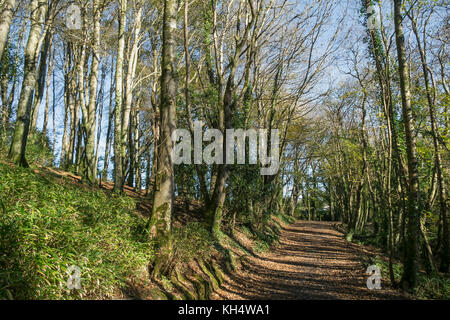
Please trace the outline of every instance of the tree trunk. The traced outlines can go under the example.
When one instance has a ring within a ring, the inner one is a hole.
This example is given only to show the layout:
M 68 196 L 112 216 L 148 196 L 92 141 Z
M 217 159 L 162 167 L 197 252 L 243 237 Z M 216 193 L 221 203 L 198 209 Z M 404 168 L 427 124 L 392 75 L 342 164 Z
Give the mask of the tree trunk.
M 2 5 L 0 16 L 0 57 L 2 57 L 3 53 L 7 40 L 10 26 L 13 15 L 13 10 L 15 6 L 15 0 L 5 0 Z
M 34 100 L 32 110 L 30 128 L 31 133 L 35 131 L 37 126 L 37 120 L 41 104 L 44 94 L 46 76 L 48 60 L 48 56 L 52 45 L 53 37 L 53 29 L 46 32 L 40 56 L 40 60 L 37 73 L 38 77 L 36 82 L 36 86 Z M 46 23 L 51 23 L 50 21 Z
M 141 25 L 141 21 L 143 6 L 139 3 L 135 5 L 140 7 L 135 8 L 134 23 L 134 34 L 133 45 L 129 54 L 127 70 L 125 82 L 125 93 L 122 124 L 121 131 L 121 141 L 120 158 L 124 161 L 126 154 L 126 147 L 129 143 L 131 130 L 130 129 L 131 113 L 133 98 L 133 90 L 135 83 L 135 74 L 139 50 L 139 44 Z M 133 179 L 134 169 L 132 166 L 132 156 L 130 153 L 130 171 L 129 169 L 130 179 Z M 125 174 L 126 168 L 123 168 Z
M 114 192 L 122 192 L 124 180 L 123 177 L 123 166 L 121 138 L 122 126 L 122 109 L 123 67 L 125 47 L 125 28 L 126 22 L 127 0 L 118 0 L 119 6 L 119 27 L 118 31 L 119 33 L 118 50 L 116 63 L 115 92 L 115 117 L 114 140 Z
M 47 2 L 40 0 L 32 0 L 30 5 L 31 13 L 31 21 L 32 21 L 27 44 L 24 54 L 24 65 L 22 87 L 19 100 L 17 107 L 17 119 L 9 153 L 9 159 L 17 164 L 26 167 L 28 166 L 25 156 L 27 138 L 29 129 L 33 94 L 36 83 L 36 68 L 37 64 L 36 53 L 39 52 L 39 39 L 41 35 L 42 25 L 47 8 Z
M 54 53 L 53 51 L 53 56 L 50 58 L 49 63 L 47 75 L 46 84 L 46 97 L 44 115 L 43 130 L 42 128 L 43 136 L 46 137 L 47 135 L 48 120 L 49 108 L 49 98 L 50 94 L 51 76 L 53 71 L 54 59 Z
M 95 161 L 95 135 L 96 125 L 97 103 L 98 74 L 99 70 L 99 62 L 100 54 L 99 50 L 100 40 L 100 24 L 101 12 L 98 0 L 93 0 L 93 20 L 94 24 L 92 44 L 92 57 L 89 81 L 89 99 L 86 106 L 82 100 L 81 103 L 81 107 L 83 115 L 83 123 L 85 131 L 85 153 L 86 165 L 85 172 L 83 176 L 89 183 L 93 184 L 96 182 L 97 174 L 97 165 Z M 84 59 L 81 59 L 80 63 L 84 63 Z M 81 88 L 85 83 L 80 83 Z
M 404 273 L 402 277 L 402 283 L 405 290 L 413 290 L 417 285 L 418 262 L 419 256 L 419 239 L 420 230 L 419 187 L 418 168 L 416 150 L 414 127 L 414 123 L 411 104 L 411 96 L 408 75 L 408 68 L 406 60 L 406 53 L 401 11 L 402 4 L 402 0 L 394 0 L 394 17 L 396 40 L 398 60 L 398 66 L 400 82 L 400 88 L 402 99 L 403 119 L 405 130 L 405 138 L 408 163 L 408 231 L 406 245 L 406 257 Z
M 113 99 L 113 91 L 115 90 L 114 85 L 114 56 L 112 56 L 111 59 L 110 82 L 109 105 L 108 120 L 108 124 L 106 136 L 106 141 L 104 159 L 104 164 L 102 176 L 102 181 L 106 181 L 108 176 L 109 158 L 111 146 L 111 141 L 112 123 L 114 118 Z
M 172 152 L 173 147 L 172 136 L 176 126 L 176 49 L 175 34 L 177 22 L 177 0 L 165 0 L 164 5 L 163 30 L 162 53 L 161 97 L 160 104 L 160 136 L 158 140 L 157 169 L 155 180 L 154 195 L 150 233 L 153 238 L 156 234 L 167 235 L 171 230 L 171 218 L 173 209 L 174 189 L 174 176 Z
M 438 138 L 438 131 L 436 122 L 435 107 L 429 82 L 429 72 L 427 64 L 425 47 L 423 49 L 421 42 L 416 23 L 412 18 L 412 23 L 413 31 L 415 35 L 420 55 L 421 60 L 428 105 L 430 118 L 432 137 L 433 135 L 433 143 L 435 155 L 436 170 L 439 189 L 439 196 L 440 214 L 443 222 L 442 255 L 439 269 L 442 272 L 448 272 L 449 270 L 450 259 L 449 240 L 449 234 L 447 218 L 447 196 L 446 185 L 444 177 L 439 143 Z M 425 45 L 425 36 L 424 34 L 424 47 Z M 427 244 L 427 250 L 429 247 L 428 242 Z M 425 234 L 422 229 L 422 234 Z

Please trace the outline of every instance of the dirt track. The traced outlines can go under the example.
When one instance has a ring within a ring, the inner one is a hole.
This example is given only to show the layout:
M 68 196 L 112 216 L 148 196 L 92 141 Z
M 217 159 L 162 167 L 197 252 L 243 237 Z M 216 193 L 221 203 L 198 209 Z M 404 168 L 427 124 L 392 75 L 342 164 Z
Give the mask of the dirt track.
M 402 299 L 401 295 L 388 287 L 386 280 L 381 282 L 382 290 L 369 290 L 366 285 L 367 276 L 360 258 L 364 249 L 360 246 L 348 243 L 339 232 L 334 229 L 332 223 L 300 221 L 283 229 L 279 246 L 271 251 L 261 255 L 248 256 L 245 270 L 228 277 L 221 290 L 213 295 L 213 299 L 348 299 Z

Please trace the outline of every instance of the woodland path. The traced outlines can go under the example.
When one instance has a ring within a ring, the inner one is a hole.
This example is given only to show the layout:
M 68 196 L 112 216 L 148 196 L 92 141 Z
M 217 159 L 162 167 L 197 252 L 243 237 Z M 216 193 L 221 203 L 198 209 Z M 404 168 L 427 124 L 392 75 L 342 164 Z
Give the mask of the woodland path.
M 389 287 L 385 277 L 381 283 L 381 290 L 369 290 L 366 285 L 368 275 L 364 274 L 366 270 L 362 263 L 360 256 L 370 254 L 365 247 L 347 242 L 342 234 L 333 227 L 333 223 L 325 222 L 299 221 L 283 228 L 279 246 L 266 253 L 251 255 L 246 261 L 244 271 L 237 272 L 227 278 L 221 289 L 213 295 L 213 299 L 268 299 L 272 300 L 287 299 L 403 299 L 400 294 Z

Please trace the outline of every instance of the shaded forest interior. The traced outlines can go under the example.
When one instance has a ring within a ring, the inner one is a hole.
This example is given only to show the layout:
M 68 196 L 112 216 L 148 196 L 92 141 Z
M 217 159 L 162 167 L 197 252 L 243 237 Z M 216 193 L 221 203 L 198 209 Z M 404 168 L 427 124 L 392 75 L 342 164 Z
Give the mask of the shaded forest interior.
M 325 253 L 327 240 L 335 249 L 330 267 L 341 262 L 379 265 L 390 291 L 378 298 L 399 298 L 400 292 L 410 298 L 449 298 L 450 237 L 448 224 L 449 140 L 449 1 L 388 0 L 311 0 L 290 2 L 285 0 L 150 0 L 0 0 L 0 299 L 106 299 L 110 298 L 195 299 L 227 298 L 223 288 L 236 288 L 231 278 L 241 276 L 245 268 L 264 275 L 263 260 L 281 252 L 300 268 L 325 269 L 322 264 L 305 264 L 314 245 L 318 254 Z M 377 297 L 366 293 L 295 291 L 275 292 L 275 281 L 265 281 L 266 298 L 308 299 Z M 66 286 L 69 265 L 81 269 L 82 287 L 74 291 Z M 233 129 L 247 133 L 243 148 L 225 133 Z M 193 149 L 182 155 L 186 162 L 178 164 L 177 143 Z M 239 298 L 258 298 L 258 288 L 251 288 Z M 259 134 L 258 150 L 251 148 L 251 130 Z M 321 272 L 316 281 L 340 287 Z M 179 128 L 184 130 L 183 139 L 172 139 Z M 227 143 L 232 144 L 233 162 L 229 162 Z M 349 288 L 360 278 L 349 277 Z M 252 150 L 259 158 L 256 164 L 252 162 Z M 281 270 L 280 275 L 300 275 Z M 281 266 L 272 260 L 273 271 Z M 360 249 L 349 250 L 350 242 Z M 354 266 L 348 270 L 365 272 Z

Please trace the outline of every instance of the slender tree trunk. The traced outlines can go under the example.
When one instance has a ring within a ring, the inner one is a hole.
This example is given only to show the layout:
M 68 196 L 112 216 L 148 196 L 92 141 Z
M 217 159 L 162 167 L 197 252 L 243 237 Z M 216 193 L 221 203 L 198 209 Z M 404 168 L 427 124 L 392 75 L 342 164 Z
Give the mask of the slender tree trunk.
M 70 64 L 71 58 L 69 45 L 64 45 L 64 57 L 65 55 L 64 64 L 64 98 L 65 106 L 64 125 L 62 143 L 60 159 L 60 168 L 66 168 L 68 162 L 70 143 L 67 138 L 68 134 L 68 130 L 70 130 L 71 123 L 71 110 L 70 103 L 71 99 L 70 92 Z
M 99 149 L 101 141 L 102 131 L 102 127 L 104 108 L 104 91 L 106 72 L 106 67 L 103 63 L 102 65 L 101 72 L 101 79 L 100 86 L 99 97 L 97 101 L 97 105 L 96 109 L 99 109 L 99 112 L 97 124 L 97 135 L 96 139 L 95 158 L 94 163 L 97 169 L 98 165 L 99 151 Z M 99 174 L 97 174 L 96 179 L 100 177 L 100 186 L 101 184 L 101 178 Z
M 294 181 L 294 184 L 290 200 L 289 207 L 289 213 L 287 213 L 291 216 L 294 216 L 295 208 L 296 208 L 299 194 L 297 185 Z
M 34 99 L 33 103 L 31 119 L 30 128 L 30 132 L 34 132 L 36 130 L 39 111 L 44 94 L 48 61 L 48 56 L 52 45 L 53 37 L 53 30 L 51 29 L 46 32 L 42 48 L 40 55 L 40 60 L 37 73 L 38 77 L 36 82 L 36 86 Z M 49 20 L 47 23 L 51 23 Z
M 110 151 L 111 147 L 111 141 L 112 125 L 114 118 L 113 98 L 114 84 L 114 56 L 111 57 L 110 84 L 109 103 L 108 124 L 106 138 L 106 142 L 104 158 L 104 166 L 102 176 L 102 181 L 106 181 L 108 176 L 109 158 Z
M 429 82 L 429 72 L 426 59 L 426 51 L 422 46 L 416 23 L 412 18 L 412 23 L 413 31 L 415 35 L 420 55 L 421 60 L 428 105 L 430 118 L 432 137 L 433 135 L 433 143 L 435 155 L 436 170 L 439 189 L 439 195 L 440 213 L 443 223 L 443 235 L 442 239 L 443 241 L 442 254 L 440 266 L 440 272 L 448 272 L 450 263 L 449 238 L 449 234 L 447 218 L 447 193 L 445 179 L 444 179 L 440 148 L 438 138 L 438 131 L 436 122 L 435 107 Z M 424 34 L 424 45 L 426 44 Z M 422 234 L 425 235 L 424 231 L 422 229 Z M 429 248 L 429 244 L 427 244 L 427 249 Z
M 151 165 L 152 163 L 151 158 L 151 150 L 150 147 L 147 153 L 146 173 L 145 180 L 145 187 L 146 191 L 145 194 L 148 195 L 149 195 L 151 182 L 151 169 L 152 171 Z
M 49 110 L 49 103 L 51 79 L 51 77 L 53 70 L 54 61 L 54 57 L 53 55 L 50 59 L 48 67 L 47 77 L 46 82 L 46 97 L 44 115 L 43 130 L 42 128 L 43 136 L 46 137 L 47 135 L 48 120 Z
M 158 142 L 157 168 L 152 213 L 151 227 L 150 232 L 153 237 L 158 234 L 167 235 L 171 230 L 171 219 L 173 207 L 174 191 L 174 177 L 172 151 L 173 147 L 172 136 L 176 126 L 176 52 L 175 33 L 177 22 L 177 0 L 165 0 L 164 5 L 163 31 L 162 54 L 161 96 L 160 105 L 160 136 Z
M 78 103 L 76 93 L 77 82 L 76 81 L 76 72 L 75 74 L 76 66 L 74 61 L 73 66 L 70 72 L 69 81 L 69 105 L 71 121 L 70 127 L 69 140 L 69 153 L 67 159 L 66 168 L 68 168 L 74 164 L 74 161 L 76 149 L 76 143 L 78 127 L 79 111 L 79 107 L 77 107 Z M 70 52 L 73 52 L 72 48 Z M 75 60 L 74 56 L 72 60 Z
M 135 170 L 136 181 L 135 182 L 135 187 L 138 192 L 141 192 L 142 186 L 141 162 L 140 137 L 140 129 L 139 131 L 140 122 L 139 103 L 140 105 L 139 99 L 134 112 L 134 122 L 133 141 L 135 153 L 131 155 L 133 159 Z
M 101 12 L 98 0 L 93 0 L 92 6 L 94 23 L 92 45 L 92 57 L 89 81 L 89 98 L 86 105 L 83 97 L 81 103 L 81 108 L 83 115 L 83 125 L 85 133 L 85 151 L 86 167 L 83 176 L 89 183 L 94 184 L 97 178 L 97 167 L 95 153 L 95 138 L 97 107 L 97 96 L 98 80 L 100 52 L 99 53 L 100 37 L 100 22 Z M 79 78 L 83 78 L 81 74 L 85 70 L 80 70 Z M 84 88 L 84 82 L 80 82 L 80 88 Z M 80 59 L 80 63 L 84 65 L 84 59 Z M 85 91 L 80 89 L 80 94 Z
M 125 101 L 123 111 L 123 117 L 121 131 L 121 153 L 120 158 L 124 161 L 126 154 L 126 146 L 129 145 L 131 129 L 130 128 L 132 106 L 133 98 L 133 91 L 135 83 L 135 75 L 139 50 L 139 45 L 141 26 L 141 21 L 143 8 L 140 3 L 136 3 L 137 8 L 134 8 L 135 12 L 134 17 L 134 35 L 133 44 L 130 51 L 125 82 Z M 134 174 L 131 161 L 130 162 L 130 169 L 129 171 L 130 179 L 133 179 Z M 129 159 L 131 160 L 131 149 Z M 124 173 L 126 168 L 123 167 Z
M 2 57 L 5 46 L 8 38 L 9 30 L 11 22 L 13 16 L 13 12 L 15 5 L 16 0 L 5 0 L 2 5 L 0 15 L 0 57 Z
M 152 128 L 153 138 L 153 155 L 151 169 L 149 188 L 151 185 L 152 189 L 151 191 L 152 193 L 152 199 L 154 196 L 155 188 L 157 173 L 158 171 L 157 166 L 157 162 L 159 150 L 158 142 L 160 138 L 160 114 L 159 107 L 157 104 L 153 104 L 154 108 L 154 119 Z
M 400 88 L 402 99 L 403 118 L 405 130 L 405 138 L 408 163 L 409 184 L 408 193 L 408 230 L 406 246 L 406 257 L 404 273 L 402 277 L 402 283 L 405 290 L 413 290 L 417 285 L 417 281 L 419 250 L 420 218 L 420 209 L 418 168 L 415 139 L 414 126 L 411 103 L 411 96 L 408 75 L 408 66 L 406 60 L 405 40 L 403 31 L 401 10 L 402 6 L 402 0 L 394 0 L 394 19 L 397 49 L 400 84 Z
M 31 26 L 27 44 L 24 55 L 24 66 L 22 87 L 17 108 L 17 119 L 9 153 L 9 159 L 22 166 L 27 167 L 28 165 L 25 157 L 26 146 L 30 122 L 33 92 L 36 84 L 36 65 L 37 67 L 36 53 L 39 52 L 39 40 L 41 33 L 42 25 L 47 8 L 47 2 L 42 0 L 32 0 L 30 5 L 31 13 Z
M 119 31 L 118 51 L 116 63 L 115 92 L 115 117 L 114 140 L 114 192 L 122 192 L 124 180 L 123 175 L 122 142 L 121 136 L 122 130 L 122 121 L 123 77 L 123 68 L 125 48 L 125 28 L 126 22 L 127 0 L 118 0 L 119 6 L 119 26 L 118 33 Z

